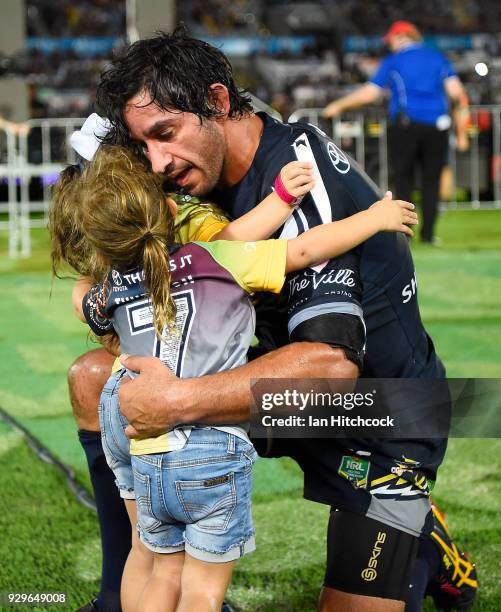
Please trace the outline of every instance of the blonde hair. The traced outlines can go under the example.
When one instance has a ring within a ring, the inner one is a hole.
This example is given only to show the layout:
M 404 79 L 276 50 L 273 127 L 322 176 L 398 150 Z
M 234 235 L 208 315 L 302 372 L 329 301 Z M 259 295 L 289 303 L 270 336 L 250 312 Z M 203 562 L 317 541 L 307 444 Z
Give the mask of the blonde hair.
M 71 165 L 63 170 L 53 188 L 51 202 L 48 213 L 48 227 L 51 239 L 51 251 L 52 271 L 55 276 L 60 277 L 62 262 L 66 262 L 79 274 L 96 280 L 102 277 L 104 270 L 103 266 L 96 256 L 95 248 L 89 242 L 83 232 L 78 197 L 79 186 L 82 169 L 77 165 Z
M 415 42 L 419 42 L 422 41 L 423 38 L 421 34 L 417 28 L 415 28 L 415 30 L 406 34 L 407 37 Z
M 152 301 L 155 332 L 161 337 L 166 326 L 172 329 L 176 312 L 170 289 L 171 276 L 168 248 L 174 241 L 174 219 L 165 201 L 161 180 L 150 171 L 125 148 L 102 145 L 92 161 L 82 174 L 79 196 L 83 233 L 99 254 L 103 256 L 110 267 L 122 272 L 137 268 L 144 269 L 144 288 Z

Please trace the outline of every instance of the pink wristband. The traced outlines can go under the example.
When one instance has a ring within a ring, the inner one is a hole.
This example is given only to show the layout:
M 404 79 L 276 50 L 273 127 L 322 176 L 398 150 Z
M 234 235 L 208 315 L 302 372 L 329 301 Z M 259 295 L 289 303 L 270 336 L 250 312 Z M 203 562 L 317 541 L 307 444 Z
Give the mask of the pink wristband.
M 274 184 L 275 193 L 286 203 L 294 207 L 297 203 L 298 198 L 296 198 L 288 192 L 283 183 L 279 172 L 276 178 Z

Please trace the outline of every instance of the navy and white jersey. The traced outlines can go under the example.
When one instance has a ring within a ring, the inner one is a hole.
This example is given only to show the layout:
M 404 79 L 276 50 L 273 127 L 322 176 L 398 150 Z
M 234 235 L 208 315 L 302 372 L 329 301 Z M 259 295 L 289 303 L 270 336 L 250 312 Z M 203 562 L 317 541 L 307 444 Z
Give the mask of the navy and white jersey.
M 272 308 L 265 309 L 264 322 L 260 328 L 258 307 L 258 334 L 263 329 L 275 337 L 277 345 L 296 339 L 324 342 L 336 346 L 331 330 L 339 327 L 334 321 L 338 315 L 351 315 L 365 321 L 367 335 L 363 375 L 374 377 L 441 377 L 445 374 L 422 324 L 417 301 L 417 284 L 414 266 L 407 238 L 403 233 L 379 233 L 361 246 L 322 265 L 289 275 L 281 297 L 288 314 L 274 320 L 272 333 L 266 326 L 266 320 L 271 314 Z M 234 219 L 249 211 L 272 191 L 275 179 L 283 166 L 295 159 L 312 161 L 315 169 L 315 186 L 276 235 L 282 237 L 293 237 L 319 224 L 342 219 L 366 209 L 382 197 L 382 193 L 354 161 L 322 132 L 312 125 L 302 123 L 284 124 L 263 113 L 258 113 L 264 124 L 262 138 L 249 171 L 239 183 L 223 192 L 215 192 L 211 195 Z M 288 336 L 277 328 L 277 321 L 286 318 Z M 344 338 L 337 346 L 346 345 Z

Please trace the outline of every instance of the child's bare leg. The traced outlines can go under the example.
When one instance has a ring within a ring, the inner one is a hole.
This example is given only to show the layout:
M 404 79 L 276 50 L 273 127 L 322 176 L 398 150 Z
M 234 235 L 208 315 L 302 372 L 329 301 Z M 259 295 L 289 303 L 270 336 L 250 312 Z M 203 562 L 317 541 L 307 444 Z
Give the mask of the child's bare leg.
M 220 612 L 227 589 L 230 583 L 234 566 L 236 562 L 232 561 L 221 563 L 213 563 L 196 559 L 190 555 L 186 553 L 181 582 L 181 597 L 176 612 Z
M 153 567 L 153 561 L 154 553 L 145 547 L 139 538 L 136 527 L 137 519 L 136 500 L 124 499 L 125 505 L 131 522 L 132 532 L 132 546 L 124 568 L 121 586 L 121 603 L 123 612 L 134 612 L 138 609 L 138 603 L 147 582 L 150 578 Z
M 185 556 L 184 551 L 172 553 L 152 553 L 154 558 L 152 572 L 149 579 L 145 585 L 142 595 L 137 604 L 137 612 L 175 612 L 179 600 L 181 588 L 181 577 Z M 190 612 L 194 612 L 197 608 L 193 608 Z

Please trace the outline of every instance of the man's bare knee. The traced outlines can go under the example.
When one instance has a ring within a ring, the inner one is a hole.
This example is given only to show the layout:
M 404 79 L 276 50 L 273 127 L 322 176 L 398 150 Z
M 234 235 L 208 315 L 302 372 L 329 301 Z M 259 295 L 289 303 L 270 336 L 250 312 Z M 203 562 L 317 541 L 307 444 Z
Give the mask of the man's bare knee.
M 74 415 L 78 428 L 93 431 L 99 431 L 98 406 L 101 392 L 111 372 L 114 357 L 99 347 L 79 357 L 70 367 L 68 373 L 68 380 L 70 399 Z
M 324 587 L 322 590 L 319 603 L 319 611 L 324 612 L 403 612 L 405 605 L 403 601 L 392 600 L 376 597 L 372 597 L 347 593 L 334 589 Z

